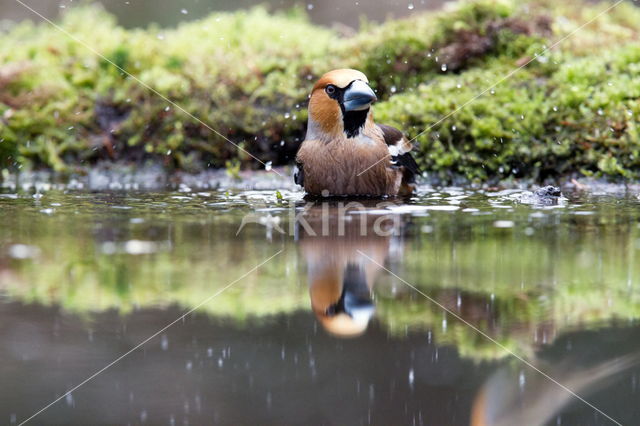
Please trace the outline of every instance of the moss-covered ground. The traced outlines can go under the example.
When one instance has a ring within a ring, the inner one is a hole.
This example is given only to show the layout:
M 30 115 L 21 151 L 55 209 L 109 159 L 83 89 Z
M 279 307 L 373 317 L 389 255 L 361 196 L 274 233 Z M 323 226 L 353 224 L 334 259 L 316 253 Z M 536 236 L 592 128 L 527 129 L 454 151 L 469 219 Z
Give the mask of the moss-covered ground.
M 291 161 L 305 133 L 307 95 L 314 80 L 329 69 L 349 66 L 366 72 L 381 100 L 375 107 L 376 120 L 403 128 L 418 146 L 417 159 L 431 177 L 446 180 L 462 177 L 470 182 L 525 177 L 540 180 L 579 175 L 634 179 L 640 177 L 640 138 L 638 127 L 640 108 L 640 9 L 626 1 L 583 28 L 579 28 L 612 4 L 587 4 L 573 0 L 561 3 L 544 0 L 529 2 L 482 0 L 456 2 L 441 11 L 380 24 L 365 23 L 355 36 L 311 24 L 300 9 L 274 15 L 261 7 L 234 13 L 219 13 L 173 28 L 124 29 L 109 15 L 96 7 L 75 7 L 58 22 L 66 34 L 46 23 L 5 24 L 0 35 L 0 166 L 7 168 L 48 167 L 67 172 L 101 161 L 160 161 L 169 168 L 196 170 L 208 167 L 264 167 L 207 127 L 211 127 L 262 161 L 284 164 Z M 168 103 L 163 96 L 179 105 L 184 111 Z

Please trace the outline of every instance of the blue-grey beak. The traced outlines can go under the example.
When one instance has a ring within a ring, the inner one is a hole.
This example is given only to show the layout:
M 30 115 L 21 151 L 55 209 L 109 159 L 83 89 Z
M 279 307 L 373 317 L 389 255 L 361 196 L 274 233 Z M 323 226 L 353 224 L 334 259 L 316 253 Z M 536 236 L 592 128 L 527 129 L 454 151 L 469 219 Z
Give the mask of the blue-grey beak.
M 354 80 L 344 93 L 343 103 L 345 111 L 359 111 L 368 109 L 373 102 L 377 100 L 376 95 L 367 83 L 361 80 Z
M 356 322 L 368 323 L 375 311 L 375 308 L 371 300 L 362 299 L 351 293 L 347 293 L 344 298 L 344 312 L 353 318 Z

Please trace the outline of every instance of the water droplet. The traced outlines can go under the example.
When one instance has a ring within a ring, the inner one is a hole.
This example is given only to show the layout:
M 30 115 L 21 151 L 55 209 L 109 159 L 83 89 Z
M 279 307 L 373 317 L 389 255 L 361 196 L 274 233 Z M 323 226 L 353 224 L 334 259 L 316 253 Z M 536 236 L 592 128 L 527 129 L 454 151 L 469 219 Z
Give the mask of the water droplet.
M 307 10 L 313 10 L 314 6 L 313 4 L 307 4 Z
M 407 7 L 409 10 L 413 10 L 414 9 L 414 5 L 413 3 L 409 3 Z
M 507 228 L 511 228 L 514 226 L 514 222 L 509 220 L 498 220 L 494 222 L 493 225 L 496 228 L 503 228 L 503 229 Z
M 269 161 L 265 163 L 265 170 L 267 171 L 271 171 L 272 169 L 272 163 L 273 162 Z
M 441 69 L 441 71 L 446 72 L 447 70 L 447 64 L 442 64 Z
M 187 15 L 188 14 L 188 10 L 184 8 L 180 10 L 182 11 L 180 12 L 184 15 Z
M 390 88 L 390 92 L 392 93 L 396 93 L 397 89 L 396 86 L 391 86 Z

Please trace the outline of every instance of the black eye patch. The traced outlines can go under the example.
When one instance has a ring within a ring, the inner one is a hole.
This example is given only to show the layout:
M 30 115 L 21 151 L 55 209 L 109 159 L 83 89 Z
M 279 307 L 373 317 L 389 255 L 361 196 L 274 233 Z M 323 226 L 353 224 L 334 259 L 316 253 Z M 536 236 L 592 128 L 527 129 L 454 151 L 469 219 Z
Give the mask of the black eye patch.
M 346 88 L 342 89 L 341 89 L 336 86 L 332 84 L 330 84 L 325 87 L 325 91 L 329 97 L 336 100 L 341 103 L 343 99 Z

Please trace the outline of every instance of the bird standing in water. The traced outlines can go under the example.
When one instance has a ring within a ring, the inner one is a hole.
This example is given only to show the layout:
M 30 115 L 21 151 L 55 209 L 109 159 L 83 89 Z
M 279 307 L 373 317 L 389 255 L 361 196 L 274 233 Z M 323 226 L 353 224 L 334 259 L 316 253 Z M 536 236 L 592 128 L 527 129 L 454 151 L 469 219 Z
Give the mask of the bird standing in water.
M 407 195 L 413 192 L 418 167 L 410 152 L 412 146 L 402 132 L 390 126 L 375 124 L 370 105 L 378 99 L 368 83 L 367 77 L 360 71 L 349 69 L 337 69 L 329 72 L 322 76 L 315 85 L 310 96 L 307 133 L 296 157 L 295 182 L 303 187 L 308 194 L 319 196 L 369 196 L 373 197 Z

